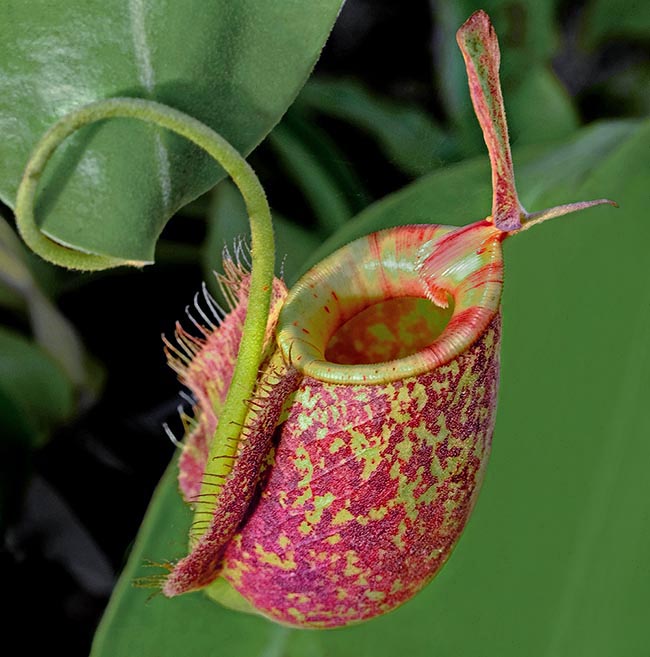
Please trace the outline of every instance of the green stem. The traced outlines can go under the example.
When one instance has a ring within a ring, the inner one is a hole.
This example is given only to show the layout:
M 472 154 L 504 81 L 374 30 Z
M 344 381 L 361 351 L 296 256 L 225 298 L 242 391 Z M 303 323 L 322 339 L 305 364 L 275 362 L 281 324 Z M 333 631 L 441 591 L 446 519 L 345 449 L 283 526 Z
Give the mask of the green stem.
M 130 98 L 115 98 L 96 102 L 78 109 L 59 120 L 44 136 L 37 145 L 28 162 L 17 194 L 16 211 L 17 226 L 24 240 L 34 251 L 45 259 L 68 268 L 88 270 L 102 269 L 128 263 L 120 259 L 74 251 L 53 241 L 42 234 L 36 225 L 33 208 L 38 185 L 44 169 L 55 150 L 67 137 L 85 125 L 110 118 L 133 118 L 167 129 L 188 139 L 203 149 L 218 162 L 231 177 L 241 192 L 248 211 L 251 230 L 252 262 L 249 301 L 238 356 L 230 385 L 211 446 L 208 468 L 224 443 L 228 440 L 233 427 L 243 425 L 248 408 L 244 402 L 252 396 L 261 360 L 274 274 L 274 238 L 270 211 L 263 188 L 250 166 L 233 147 L 212 129 L 186 114 L 156 102 Z

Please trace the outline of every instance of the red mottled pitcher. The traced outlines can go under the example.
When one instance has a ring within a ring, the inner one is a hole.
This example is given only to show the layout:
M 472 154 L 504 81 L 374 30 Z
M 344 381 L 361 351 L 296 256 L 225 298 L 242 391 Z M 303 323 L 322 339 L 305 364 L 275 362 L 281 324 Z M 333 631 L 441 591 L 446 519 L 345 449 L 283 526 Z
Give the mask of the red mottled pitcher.
M 495 417 L 499 373 L 500 307 L 503 273 L 501 241 L 535 223 L 606 201 L 579 203 L 528 214 L 517 198 L 498 76 L 499 47 L 486 13 L 477 11 L 457 33 L 467 67 L 471 94 L 490 154 L 494 194 L 491 216 L 462 228 L 434 225 L 397 227 L 353 241 L 314 267 L 290 292 L 276 279 L 266 335 L 266 356 L 245 423 L 222 445 L 211 444 L 237 355 L 248 298 L 249 276 L 237 262 L 228 261 L 223 281 L 233 300 L 233 309 L 216 330 L 196 322 L 203 334 L 199 339 L 178 327 L 179 348 L 168 345 L 173 365 L 197 399 L 196 417 L 190 424 L 180 461 L 180 488 L 195 510 L 190 554 L 174 565 L 162 588 L 168 597 L 199 589 L 228 606 L 262 614 L 281 623 L 303 627 L 333 627 L 361 621 L 389 611 L 411 597 L 434 576 L 452 552 L 476 500 L 488 458 Z

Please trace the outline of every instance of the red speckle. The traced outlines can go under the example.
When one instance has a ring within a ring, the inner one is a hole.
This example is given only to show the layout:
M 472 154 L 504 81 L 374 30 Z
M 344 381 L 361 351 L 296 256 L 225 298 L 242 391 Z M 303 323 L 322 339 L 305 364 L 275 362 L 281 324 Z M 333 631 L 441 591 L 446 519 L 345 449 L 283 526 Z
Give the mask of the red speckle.
M 498 347 L 488 347 L 484 338 L 489 331 L 498 346 L 500 316 L 496 315 L 487 331 L 456 360 L 458 368 L 434 368 L 431 372 L 389 385 L 332 385 L 305 376 L 282 429 L 274 464 L 261 499 L 240 531 L 238 542 L 230 542 L 224 555 L 224 577 L 262 612 L 283 623 L 305 627 L 334 627 L 366 619 L 390 610 L 414 595 L 440 569 L 462 532 L 477 495 L 490 446 L 495 411 L 498 374 Z M 376 461 L 350 439 L 354 436 L 362 444 L 381 445 L 381 457 Z M 456 392 L 465 371 L 479 377 L 477 382 Z M 302 402 L 309 399 L 310 424 L 305 428 Z M 258 557 L 259 545 L 281 566 Z M 327 505 L 316 514 L 316 500 L 327 500 Z M 230 578 L 230 565 L 237 565 L 236 577 Z M 421 425 L 423 434 L 409 430 Z

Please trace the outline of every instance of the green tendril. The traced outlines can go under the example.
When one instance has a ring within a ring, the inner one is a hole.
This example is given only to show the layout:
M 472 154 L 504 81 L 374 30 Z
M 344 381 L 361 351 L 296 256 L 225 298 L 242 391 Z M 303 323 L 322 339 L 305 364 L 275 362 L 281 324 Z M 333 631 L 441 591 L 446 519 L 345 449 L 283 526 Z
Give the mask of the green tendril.
M 63 117 L 40 140 L 29 159 L 17 193 L 16 210 L 17 227 L 24 240 L 38 255 L 51 262 L 71 269 L 96 270 L 134 263 L 117 258 L 79 252 L 63 246 L 48 238 L 39 230 L 34 217 L 34 203 L 38 186 L 45 167 L 57 147 L 69 136 L 82 127 L 95 122 L 111 118 L 128 118 L 140 120 L 169 130 L 188 139 L 203 149 L 220 164 L 237 185 L 245 202 L 250 221 L 252 262 L 249 300 L 237 359 L 231 382 L 211 445 L 207 471 L 232 436 L 233 427 L 243 426 L 248 407 L 245 401 L 251 398 L 257 378 L 262 354 L 273 282 L 275 254 L 273 230 L 270 211 L 264 190 L 252 169 L 241 155 L 215 131 L 197 120 L 177 110 L 155 102 L 131 98 L 114 98 L 89 104 Z

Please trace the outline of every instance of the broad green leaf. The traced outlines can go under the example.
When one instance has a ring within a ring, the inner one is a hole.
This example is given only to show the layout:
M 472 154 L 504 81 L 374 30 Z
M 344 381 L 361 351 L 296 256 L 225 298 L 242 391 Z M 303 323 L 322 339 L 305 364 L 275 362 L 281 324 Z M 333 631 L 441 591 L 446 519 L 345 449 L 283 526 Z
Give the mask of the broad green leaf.
M 242 152 L 248 153 L 261 141 L 288 107 L 311 71 L 341 6 L 341 0 L 324 0 L 315 4 L 292 0 L 277 3 L 258 0 L 226 1 L 119 0 L 72 3 L 65 0 L 52 0 L 27 3 L 17 0 L 0 0 L 0 131 L 3 137 L 0 153 L 0 199 L 12 206 L 22 170 L 37 139 L 62 115 L 93 100 L 122 95 L 154 99 L 180 109 L 213 127 Z M 152 261 L 156 239 L 172 213 L 214 185 L 223 173 L 194 147 L 174 135 L 130 120 L 112 120 L 85 128 L 65 142 L 48 167 L 36 206 L 43 233 L 83 251 L 143 262 Z
M 173 466 L 159 487 L 127 567 L 97 636 L 92 657 L 157 657 L 219 655 L 257 657 L 266 655 L 348 657 L 438 656 L 443 657 L 576 657 L 643 656 L 647 651 L 647 611 L 649 607 L 650 483 L 646 470 L 650 455 L 650 417 L 646 411 L 650 377 L 650 291 L 646 263 L 650 232 L 647 216 L 647 181 L 650 170 L 650 122 L 602 124 L 582 131 L 566 145 L 529 152 L 525 162 L 514 152 L 520 193 L 533 208 L 561 201 L 608 196 L 620 202 L 620 209 L 596 208 L 579 217 L 566 217 L 535 228 L 505 242 L 506 276 L 503 309 L 502 381 L 492 459 L 476 510 L 451 559 L 431 585 L 397 611 L 355 627 L 331 631 L 294 631 L 212 605 L 199 593 L 168 601 L 159 596 L 147 603 L 147 592 L 130 586 L 135 575 L 146 574 L 145 560 L 173 559 L 184 553 L 189 514 L 177 495 Z M 482 217 L 490 206 L 488 163 L 468 162 L 433 174 L 368 209 L 340 241 L 346 241 L 357 231 L 422 220 L 463 223 Z M 484 187 L 473 187 L 484 176 Z
M 454 151 L 447 135 L 425 111 L 392 100 L 374 96 L 357 81 L 351 80 L 320 79 L 316 78 L 307 84 L 298 98 L 297 105 L 302 108 L 314 110 L 335 118 L 343 120 L 361 129 L 377 140 L 389 160 L 409 174 L 415 176 L 428 172 L 435 168 Z
M 0 326 L 0 386 L 21 411 L 25 420 L 38 434 L 41 443 L 49 429 L 70 417 L 74 406 L 74 396 L 71 382 L 50 355 L 21 335 Z

